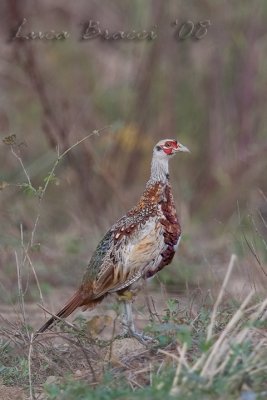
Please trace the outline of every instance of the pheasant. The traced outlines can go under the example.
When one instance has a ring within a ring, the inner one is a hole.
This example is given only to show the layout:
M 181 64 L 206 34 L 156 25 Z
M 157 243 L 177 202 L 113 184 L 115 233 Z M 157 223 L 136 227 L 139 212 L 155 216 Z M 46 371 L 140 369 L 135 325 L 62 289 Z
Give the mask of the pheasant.
M 66 318 L 78 308 L 83 306 L 83 310 L 93 307 L 104 299 L 109 293 L 117 293 L 124 304 L 125 314 L 124 324 L 128 334 L 141 340 L 144 336 L 135 330 L 132 313 L 132 301 L 145 280 L 152 277 L 172 261 L 180 239 L 181 228 L 176 211 L 169 179 L 168 163 L 170 158 L 178 152 L 190 152 L 185 146 L 173 139 L 166 139 L 158 142 L 154 148 L 151 166 L 151 175 L 144 192 L 137 205 L 130 210 L 111 227 L 97 246 L 85 271 L 80 287 L 60 311 L 49 319 L 36 333 L 35 337 L 55 323 L 61 318 Z

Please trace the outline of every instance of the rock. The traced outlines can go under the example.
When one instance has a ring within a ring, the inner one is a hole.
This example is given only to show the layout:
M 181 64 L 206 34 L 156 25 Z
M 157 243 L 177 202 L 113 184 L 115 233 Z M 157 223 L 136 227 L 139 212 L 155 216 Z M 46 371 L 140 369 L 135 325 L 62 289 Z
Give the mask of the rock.
M 132 338 L 122 338 L 124 339 L 115 340 L 112 344 L 111 349 L 111 353 L 109 350 L 107 353 L 105 357 L 105 361 L 110 362 L 115 366 L 119 365 L 120 366 L 124 364 L 122 360 L 128 356 L 129 356 L 138 354 L 144 351 L 145 347 L 139 342 L 136 339 Z

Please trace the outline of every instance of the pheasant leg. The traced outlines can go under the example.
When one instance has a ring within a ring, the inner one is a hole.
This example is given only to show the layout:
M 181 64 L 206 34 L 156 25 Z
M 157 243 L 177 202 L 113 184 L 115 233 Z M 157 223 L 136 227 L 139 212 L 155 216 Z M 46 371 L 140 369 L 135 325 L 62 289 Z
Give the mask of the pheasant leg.
M 154 339 L 150 337 L 145 335 L 141 332 L 137 332 L 134 325 L 132 309 L 132 301 L 123 300 L 124 308 L 125 312 L 124 317 L 122 322 L 124 326 L 124 332 L 125 336 L 126 334 L 135 338 L 143 344 L 147 341 L 151 341 Z

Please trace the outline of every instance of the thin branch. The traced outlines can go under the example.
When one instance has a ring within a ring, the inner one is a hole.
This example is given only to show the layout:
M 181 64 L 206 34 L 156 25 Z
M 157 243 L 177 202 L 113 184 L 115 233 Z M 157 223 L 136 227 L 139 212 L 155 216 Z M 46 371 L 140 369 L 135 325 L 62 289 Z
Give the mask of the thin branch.
M 185 364 L 186 366 L 186 361 L 185 357 L 187 349 L 187 344 L 185 341 L 181 350 L 178 348 L 180 355 L 175 374 L 170 392 L 170 395 L 173 396 L 177 395 L 179 392 L 179 388 L 178 384 L 179 378 L 181 374 L 182 369 L 182 365 Z
M 212 349 L 208 356 L 204 365 L 201 372 L 200 376 L 204 376 L 208 373 L 208 369 L 213 362 L 214 365 L 218 356 L 219 350 L 219 349 L 222 350 L 223 341 L 240 320 L 244 313 L 244 311 L 247 305 L 251 299 L 255 291 L 251 291 L 245 299 L 239 308 L 228 323 L 215 343 L 212 347 Z
M 31 364 L 32 346 L 33 338 L 33 334 L 30 335 L 30 340 L 28 356 L 28 368 L 29 384 L 30 400 L 34 400 L 34 395 L 32 381 L 32 375 Z
M 70 327 L 80 333 L 80 329 L 79 331 L 75 326 L 76 325 L 71 324 L 71 323 L 64 319 L 59 317 L 51 312 L 42 305 L 40 304 L 37 305 L 44 311 L 57 320 L 62 322 L 66 325 Z M 42 333 L 36 333 L 34 336 L 34 338 L 40 335 L 42 335 Z
M 209 341 L 211 339 L 217 313 L 219 304 L 220 304 L 226 289 L 230 277 L 234 266 L 234 264 L 237 259 L 236 255 L 232 254 L 227 270 L 224 280 L 217 298 L 213 308 L 211 316 L 210 323 L 207 330 L 207 339 L 205 340 Z
M 44 197 L 49 184 L 54 173 L 59 163 L 69 152 L 82 143 L 94 135 L 99 135 L 101 131 L 103 131 L 111 126 L 106 126 L 100 129 L 95 130 L 86 136 L 76 142 L 67 149 L 60 155 L 59 148 L 57 145 L 57 158 L 53 165 L 47 178 L 44 187 L 41 191 L 39 195 L 39 206 L 37 215 L 35 219 L 33 228 L 31 233 L 31 237 L 29 242 L 26 246 L 24 243 L 22 226 L 21 229 L 21 246 L 23 250 L 24 256 L 23 266 L 26 259 L 27 259 L 34 275 L 35 280 L 39 291 L 41 303 L 44 303 L 41 289 L 37 275 L 34 267 L 28 252 L 31 247 L 33 247 L 35 234 L 37 229 L 41 214 L 40 210 L 42 201 Z M 19 162 L 27 179 L 29 186 L 33 187 L 30 177 L 25 167 L 22 159 L 16 152 L 11 145 L 11 151 L 14 156 Z M 18 275 L 19 287 L 19 291 L 20 301 L 23 302 L 23 296 L 21 284 L 20 269 L 18 262 L 17 254 L 16 256 L 17 270 Z M 24 302 L 21 306 L 22 309 L 24 322 L 25 322 L 25 317 Z
M 249 249 L 256 260 L 258 265 L 259 265 L 260 268 L 264 275 L 267 276 L 267 272 L 265 271 L 259 258 L 251 243 L 250 244 L 246 236 L 243 231 L 243 236 L 246 243 Z
M 28 183 L 31 187 L 33 187 L 31 181 L 30 177 L 28 173 L 20 156 L 14 151 L 13 146 L 11 146 L 11 151 L 14 156 L 19 162 L 27 179 Z
M 95 130 L 83 138 L 79 140 L 72 145 L 61 154 L 60 155 L 59 146 L 57 146 L 57 158 L 52 167 L 48 176 L 47 177 L 44 187 L 41 192 L 39 198 L 39 207 L 38 214 L 35 221 L 33 231 L 32 229 L 31 242 L 31 247 L 33 246 L 34 242 L 34 238 L 37 227 L 40 217 L 40 205 L 44 197 L 49 184 L 54 173 L 58 165 L 63 158 L 73 149 L 91 137 L 95 135 L 99 136 L 99 133 L 104 130 L 110 128 L 109 124 L 101 129 Z
M 39 293 L 40 299 L 42 304 L 44 304 L 44 301 L 41 288 L 37 274 L 34 266 L 30 257 L 28 253 L 25 248 L 25 250 L 26 256 L 33 273 L 36 283 Z
M 99 136 L 99 133 L 102 131 L 111 127 L 112 126 L 108 125 L 100 129 L 95 130 L 91 133 L 75 143 L 62 153 L 58 158 L 61 159 L 67 154 L 74 148 L 92 136 L 95 135 Z
M 19 294 L 19 298 L 20 306 L 24 324 L 28 336 L 29 338 L 29 333 L 28 328 L 26 322 L 26 318 L 25 307 L 23 291 L 22 289 L 21 274 L 19 262 L 17 253 L 15 250 L 15 256 L 17 272 L 18 290 Z

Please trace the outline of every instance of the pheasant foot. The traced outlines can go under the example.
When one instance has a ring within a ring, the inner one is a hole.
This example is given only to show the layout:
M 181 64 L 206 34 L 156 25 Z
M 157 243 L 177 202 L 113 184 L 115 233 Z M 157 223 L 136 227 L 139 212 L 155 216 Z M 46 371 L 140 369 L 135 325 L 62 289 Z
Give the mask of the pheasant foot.
M 140 332 L 136 331 L 133 320 L 132 309 L 132 302 L 130 301 L 123 300 L 123 301 L 125 312 L 122 322 L 123 328 L 123 332 L 121 336 L 122 337 L 132 337 L 136 339 L 141 343 L 143 344 L 147 344 L 147 342 L 151 342 L 156 340 L 151 337 L 146 335 L 145 336 L 143 332 Z
M 143 334 L 145 333 L 141 332 L 140 332 L 129 330 L 128 333 L 129 336 L 134 338 L 138 340 L 141 343 L 146 345 L 149 342 L 155 342 L 155 339 L 149 336 Z

